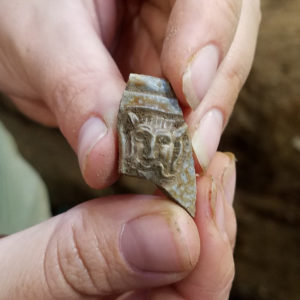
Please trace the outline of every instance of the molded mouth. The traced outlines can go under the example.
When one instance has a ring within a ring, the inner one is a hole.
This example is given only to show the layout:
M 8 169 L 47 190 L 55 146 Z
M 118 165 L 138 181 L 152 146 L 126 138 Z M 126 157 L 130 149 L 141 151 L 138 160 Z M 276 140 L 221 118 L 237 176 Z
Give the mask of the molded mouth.
M 151 163 L 147 164 L 142 163 L 144 162 L 139 162 L 139 166 L 145 171 L 150 171 L 154 168 L 158 169 L 162 177 L 166 179 L 170 179 L 174 178 L 174 176 L 176 172 L 173 171 L 172 173 L 165 172 L 165 168 L 161 161 L 153 160 L 152 159 Z

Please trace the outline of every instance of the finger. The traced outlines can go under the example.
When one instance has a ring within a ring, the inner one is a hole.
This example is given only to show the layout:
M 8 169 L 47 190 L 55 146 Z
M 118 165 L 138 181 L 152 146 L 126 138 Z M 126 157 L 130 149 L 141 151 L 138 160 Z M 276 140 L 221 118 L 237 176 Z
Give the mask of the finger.
M 187 92 L 183 84 L 185 77 L 181 77 L 188 72 L 191 63 L 195 63 L 195 75 L 201 78 L 195 78 L 194 82 L 199 92 L 199 96 L 203 97 L 207 89 L 210 82 L 213 78 L 220 62 L 226 54 L 232 42 L 239 19 L 240 14 L 241 0 L 226 1 L 220 0 L 207 1 L 203 0 L 177 0 L 174 5 L 167 28 L 165 41 L 163 47 L 161 58 L 163 71 L 172 84 L 177 95 L 183 103 L 189 104 L 194 109 L 197 105 L 193 98 L 184 96 Z
M 120 298 L 120 300 L 151 299 L 158 299 L 171 300 L 176 299 L 181 300 L 185 299 L 192 300 L 206 299 L 204 300 L 227 299 L 230 289 L 234 274 L 234 266 L 232 253 L 232 249 L 227 236 L 226 230 L 224 205 L 225 199 L 223 199 L 224 194 L 221 187 L 217 188 L 218 184 L 218 180 L 205 176 L 198 180 L 197 184 L 198 188 L 197 208 L 196 221 L 200 233 L 201 245 L 201 251 L 198 263 L 196 267 L 191 274 L 182 281 L 172 286 L 144 291 L 134 292 Z M 221 158 L 216 157 L 213 161 L 218 160 L 223 166 L 222 171 L 226 168 L 227 156 Z
M 46 126 L 53 127 L 57 127 L 57 121 L 55 116 L 49 108 L 44 102 L 40 101 L 26 101 L 26 99 L 18 98 L 20 97 L 10 96 L 10 98 L 19 110 L 25 115 L 31 119 Z
M 224 193 L 224 200 L 225 222 L 226 232 L 233 249 L 235 244 L 237 227 L 235 213 L 232 205 L 234 200 L 235 189 L 236 177 L 236 167 L 235 165 L 236 159 L 233 153 L 225 153 L 217 152 L 214 158 L 210 164 L 206 173 L 207 175 L 211 175 L 216 179 Z
M 221 153 L 223 152 L 217 152 L 214 157 L 209 166 L 206 172 L 206 175 L 211 175 L 222 185 L 224 189 L 226 202 L 231 205 L 233 204 L 234 198 L 235 187 L 236 179 L 236 159 L 234 154 L 229 152 Z
M 202 299 L 212 300 L 217 299 L 227 299 L 230 291 L 232 282 L 234 275 L 234 265 L 232 249 L 227 235 L 224 204 L 225 200 L 223 198 L 224 194 L 221 188 L 219 188 L 216 180 L 205 176 L 199 180 L 198 185 L 203 187 L 198 190 L 199 196 L 196 219 L 197 226 L 200 234 L 201 244 L 201 254 L 197 266 L 191 274 L 176 286 L 176 289 L 183 298 L 191 300 Z M 205 185 L 206 189 L 203 188 Z
M 259 0 L 243 0 L 240 21 L 232 44 L 226 56 L 219 66 L 217 73 L 207 93 L 196 110 L 190 114 L 188 122 L 191 129 L 192 141 L 193 147 L 199 162 L 203 168 L 207 167 L 218 146 L 222 132 L 229 118 L 235 104 L 238 95 L 250 71 L 255 51 L 258 31 L 260 20 Z
M 259 0 L 227 1 L 213 1 L 194 1 L 200 3 L 193 8 L 197 15 L 192 18 L 183 18 L 190 21 L 190 27 L 186 30 L 180 30 L 178 25 L 173 38 L 170 30 L 172 44 L 166 43 L 166 54 L 162 56 L 164 72 L 171 81 L 176 93 L 183 102 L 185 98 L 194 111 L 189 114 L 188 121 L 191 133 L 193 147 L 199 162 L 203 169 L 207 168 L 218 146 L 221 134 L 231 113 L 238 94 L 247 77 L 253 61 L 260 18 Z M 188 40 L 183 43 L 180 39 L 176 44 L 177 36 L 183 35 L 190 37 L 190 33 L 200 37 Z M 199 9 L 208 17 L 201 19 L 202 14 Z M 201 22 L 198 26 L 194 22 Z
M 59 69 L 54 71 L 50 78 L 47 73 L 40 76 L 45 79 L 43 93 L 50 107 L 55 114 L 61 130 L 73 148 L 77 153 L 82 173 L 87 183 L 92 187 L 99 188 L 110 185 L 115 180 L 117 167 L 116 136 L 116 121 L 119 104 L 125 84 L 119 71 L 103 44 L 99 41 L 97 33 L 91 27 L 84 35 L 84 45 L 81 26 L 89 27 L 88 23 L 74 28 L 72 23 L 71 28 L 65 28 L 65 34 L 74 35 L 69 44 L 64 43 L 64 55 L 59 51 L 54 50 L 51 56 L 53 66 L 64 66 L 63 70 Z M 55 36 L 50 40 L 58 40 Z
M 150 196 L 116 196 L 108 198 L 89 201 L 73 209 L 46 222 L 14 235 L 1 239 L 0 244 L 1 269 L 0 276 L 1 287 L 0 294 L 0 299 L 80 299 L 90 296 L 105 296 L 114 295 L 130 290 L 150 288 L 176 282 L 186 276 L 196 264 L 199 256 L 199 237 L 197 229 L 191 217 L 182 209 L 171 202 L 158 197 Z
M 173 1 L 167 1 L 152 0 L 148 1 L 127 1 L 125 6 L 126 12 L 124 16 L 122 28 L 122 34 L 119 38 L 118 47 L 115 46 L 114 55 L 119 67 L 124 75 L 131 73 L 145 74 L 158 77 L 163 77 L 162 75 L 160 61 L 160 55 L 165 34 L 167 24 Z
M 16 1 L 10 4 L 6 4 L 6 11 L 14 11 L 16 16 L 26 15 L 26 18 L 20 17 L 17 25 L 1 13 L 1 31 L 10 37 L 10 51 L 14 53 L 13 57 L 18 57 L 27 79 L 36 95 L 27 95 L 31 99 L 38 97 L 45 100 L 47 106 L 53 114 L 62 132 L 78 155 L 81 168 L 84 177 L 88 184 L 94 187 L 102 187 L 110 184 L 116 177 L 116 118 L 122 93 L 125 86 L 123 79 L 116 65 L 99 38 L 99 26 L 82 1 L 70 1 L 48 2 L 33 0 L 25 9 L 21 2 L 15 6 Z M 29 34 L 32 38 L 28 38 Z

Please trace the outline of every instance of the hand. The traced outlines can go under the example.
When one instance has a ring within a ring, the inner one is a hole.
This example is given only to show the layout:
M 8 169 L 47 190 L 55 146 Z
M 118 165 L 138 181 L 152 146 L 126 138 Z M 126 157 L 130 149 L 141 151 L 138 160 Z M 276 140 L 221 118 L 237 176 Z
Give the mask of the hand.
M 146 1 L 64 0 L 59 1 L 39 0 L 11 0 L 0 2 L 0 89 L 9 94 L 20 110 L 33 119 L 47 125 L 58 125 L 73 148 L 77 153 L 84 178 L 91 187 L 99 188 L 110 185 L 117 177 L 116 121 L 119 104 L 125 84 L 122 73 L 126 78 L 129 72 L 133 72 L 165 77 L 169 79 L 184 109 L 191 133 L 193 146 L 199 162 L 204 170 L 217 149 L 221 134 L 232 110 L 237 96 L 249 72 L 252 62 L 260 19 L 259 0 L 209 0 Z
M 217 153 L 211 163 L 205 176 L 198 179 L 197 185 L 198 189 L 197 210 L 195 221 L 181 208 L 172 202 L 156 196 L 125 195 L 93 200 L 84 203 L 41 224 L 16 234 L 0 239 L 0 284 L 0 299 L 91 299 L 123 299 L 204 300 L 227 299 L 234 274 L 234 267 L 232 254 L 236 231 L 236 223 L 232 205 L 235 181 L 235 160 L 232 154 Z

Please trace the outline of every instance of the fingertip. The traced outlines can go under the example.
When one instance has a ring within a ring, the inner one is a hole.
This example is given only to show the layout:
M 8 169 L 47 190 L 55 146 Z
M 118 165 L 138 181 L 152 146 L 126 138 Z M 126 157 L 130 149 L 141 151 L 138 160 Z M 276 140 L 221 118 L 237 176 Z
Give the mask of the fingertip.
M 186 263 L 187 272 L 188 271 L 190 271 L 194 269 L 194 268 L 197 264 L 199 258 L 200 252 L 200 239 L 198 229 L 195 223 L 188 213 L 185 211 L 182 212 L 177 219 L 178 224 L 178 228 L 181 228 L 183 237 L 187 246 L 188 259 Z
M 237 26 L 239 19 L 241 7 L 241 1 L 235 1 L 229 4 L 229 1 L 194 1 L 178 0 L 174 5 L 167 29 L 161 57 L 162 67 L 163 72 L 170 81 L 180 101 L 185 105 L 189 105 L 194 109 L 197 107 L 209 88 L 216 74 L 219 65 L 223 59 L 231 45 Z
M 236 181 L 236 158 L 234 154 L 230 152 L 223 153 L 221 152 L 217 152 L 210 164 L 207 170 L 207 173 L 215 178 L 223 189 L 225 194 L 225 199 L 228 204 L 232 205 L 234 198 L 235 189 Z
M 227 154 L 223 152 L 219 152 L 219 150 L 213 157 L 207 169 L 207 174 L 212 176 L 221 182 L 221 178 L 225 169 L 228 167 L 233 160 L 234 159 L 234 155 L 232 154 Z
M 88 144 L 80 145 L 78 154 L 81 171 L 84 178 L 88 185 L 94 188 L 103 188 L 108 186 L 115 182 L 118 176 L 118 165 L 117 167 L 118 159 L 117 146 L 115 134 L 112 129 L 105 128 L 97 118 L 96 120 L 90 120 L 87 122 L 96 122 L 91 126 L 95 126 L 97 128 L 91 128 L 92 131 L 88 133 L 81 141 Z
M 219 49 L 216 45 L 210 44 L 200 49 L 192 58 L 188 63 L 185 71 L 182 77 L 182 87 L 185 98 L 190 107 L 194 110 L 196 109 L 208 90 L 216 74 L 219 63 Z
M 106 124 L 99 118 L 95 117 L 91 117 L 84 123 L 80 130 L 78 140 L 78 146 L 77 150 L 80 166 L 83 173 L 85 172 L 87 161 L 90 153 L 99 141 L 104 138 L 108 131 Z
M 188 299 L 220 299 L 220 297 L 225 299 L 224 295 L 227 294 L 234 275 L 234 267 L 232 255 L 232 248 L 226 232 L 226 215 L 224 209 L 223 193 L 218 186 L 217 180 L 208 175 L 204 175 L 197 181 L 198 190 L 196 222 L 198 227 L 201 243 L 201 251 L 198 263 L 193 272 L 183 281 L 178 284 L 178 289 L 183 296 Z M 197 281 L 197 285 L 190 284 Z
M 198 161 L 200 165 L 204 171 L 208 167 L 210 162 L 217 150 L 223 129 L 224 125 L 224 117 L 222 111 L 216 108 L 212 108 L 207 112 L 205 114 L 199 123 L 192 135 L 192 146 L 195 153 Z
M 191 217 L 181 208 L 173 204 L 165 208 L 169 209 L 153 214 L 148 214 L 137 217 L 125 224 L 121 239 L 121 249 L 125 257 L 129 264 L 141 271 L 152 272 L 176 273 L 177 280 L 190 272 L 196 265 L 198 260 L 200 248 L 198 231 Z

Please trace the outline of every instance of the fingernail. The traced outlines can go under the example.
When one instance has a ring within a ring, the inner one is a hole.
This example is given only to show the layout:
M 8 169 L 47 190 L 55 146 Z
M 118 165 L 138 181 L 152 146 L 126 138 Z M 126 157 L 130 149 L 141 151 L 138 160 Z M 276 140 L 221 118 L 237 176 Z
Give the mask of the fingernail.
M 215 180 L 212 180 L 210 198 L 210 203 L 212 211 L 212 216 L 216 225 L 224 240 L 228 239 L 227 238 L 226 228 L 225 221 L 225 217 L 223 200 L 223 196 L 222 191 L 218 189 Z
M 186 220 L 187 216 L 178 218 L 167 216 L 161 215 L 146 215 L 132 220 L 124 226 L 121 238 L 121 249 L 126 260 L 133 268 L 142 271 L 153 272 L 177 273 L 187 271 L 197 263 L 199 252 L 198 246 L 195 245 L 195 241 L 198 241 L 197 231 L 195 225 Z
M 201 167 L 205 170 L 208 166 L 209 163 L 216 151 L 218 147 L 223 128 L 223 116 L 220 110 L 216 109 L 212 109 L 204 115 L 200 122 L 198 127 L 193 134 L 192 139 L 192 143 L 193 149 L 197 157 L 199 163 Z
M 219 52 L 218 48 L 214 45 L 207 45 L 200 50 L 194 55 L 190 61 L 184 74 L 182 79 L 183 87 L 183 92 L 185 96 L 187 101 L 192 109 L 196 109 L 200 102 L 203 98 L 208 90 L 216 74 L 219 62 Z
M 104 122 L 99 118 L 95 117 L 92 117 L 86 121 L 81 128 L 79 135 L 78 144 L 78 155 L 80 167 L 83 173 L 84 173 L 85 168 L 86 166 L 86 162 L 89 154 L 97 143 L 105 136 L 107 132 L 107 128 Z
M 150 293 L 146 290 L 137 291 L 139 290 L 131 292 L 130 292 L 123 295 L 119 298 L 117 299 L 120 300 L 150 300 Z
M 228 153 L 224 153 L 229 157 L 230 161 L 230 162 L 228 166 L 224 171 L 222 178 L 222 183 L 226 199 L 227 202 L 232 205 L 234 200 L 235 189 L 236 181 L 236 159 L 234 154 L 229 152 L 226 152 Z

